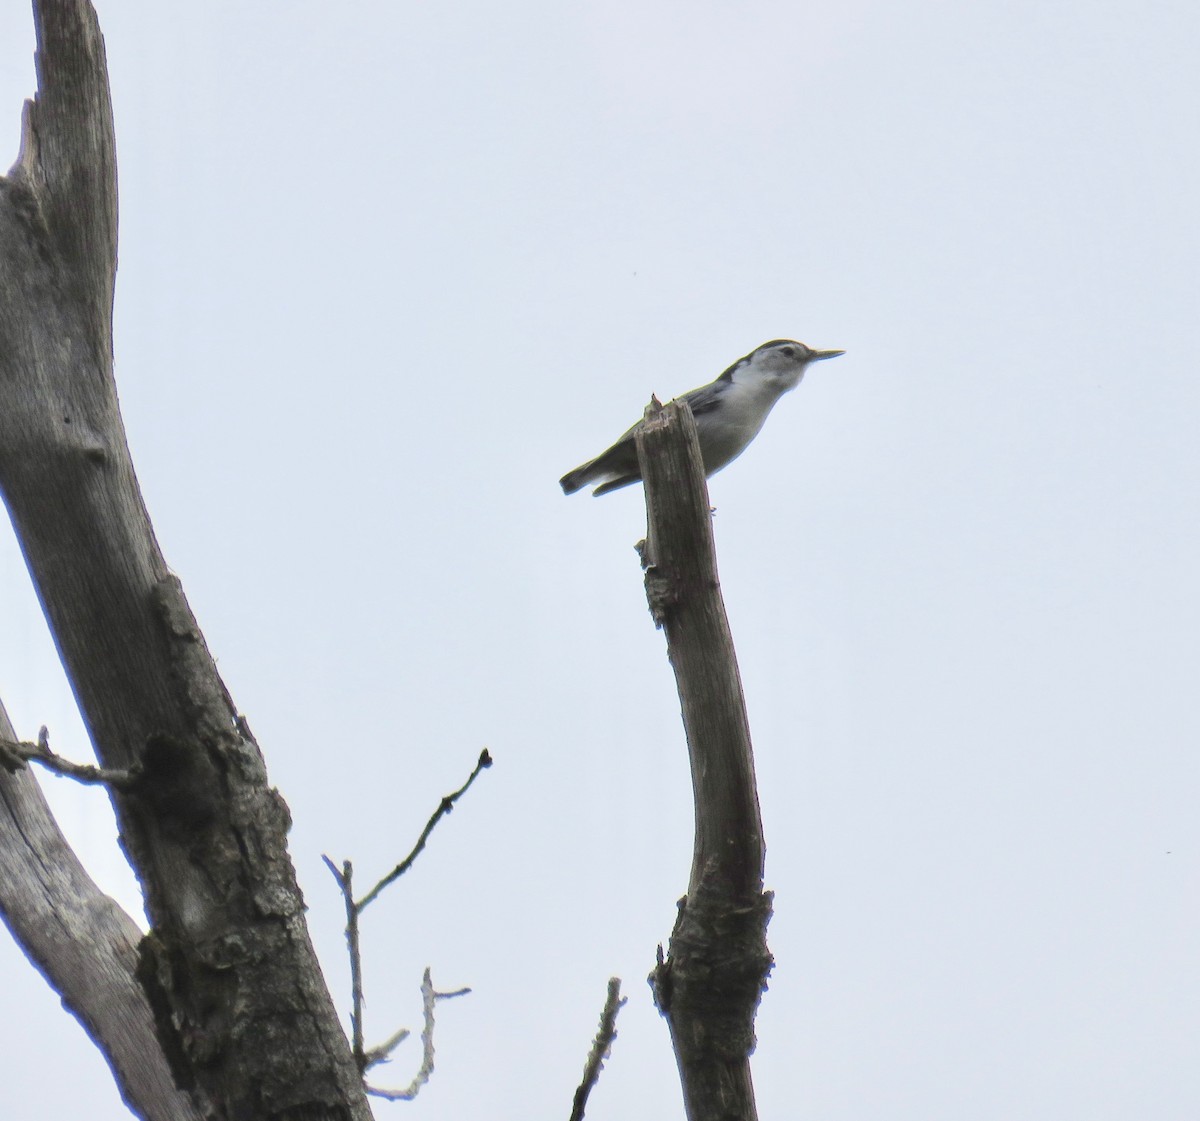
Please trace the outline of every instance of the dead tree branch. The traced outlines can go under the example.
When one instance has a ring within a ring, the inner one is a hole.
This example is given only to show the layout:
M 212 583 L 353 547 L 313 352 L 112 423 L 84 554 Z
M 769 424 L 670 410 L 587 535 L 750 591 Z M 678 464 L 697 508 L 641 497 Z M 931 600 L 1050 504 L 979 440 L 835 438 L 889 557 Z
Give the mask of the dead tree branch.
M 695 807 L 694 851 L 687 895 L 681 900 L 668 954 L 650 975 L 657 1005 L 668 1022 L 680 1072 L 688 1121 L 753 1121 L 757 1116 L 748 1059 L 754 1047 L 754 1015 L 772 963 L 765 936 L 772 896 L 763 891 L 764 844 L 748 724 L 735 653 L 719 587 L 708 496 L 693 417 L 685 402 L 674 402 L 661 409 L 651 408 L 636 438 L 646 497 L 648 531 L 642 552 L 647 596 L 655 623 L 666 631 L 669 657 L 676 675 L 689 751 Z
M 409 855 L 386 876 L 360 901 L 354 899 L 352 862 L 344 861 L 340 869 L 326 854 L 321 857 L 334 878 L 342 895 L 347 920 L 345 932 L 351 977 L 351 998 L 352 1052 L 359 1071 L 364 1074 L 371 1067 L 387 1060 L 396 1047 L 410 1035 L 409 1029 L 400 1029 L 384 1042 L 370 1049 L 365 1048 L 363 1022 L 364 991 L 360 933 L 360 917 L 364 909 L 412 866 L 438 823 L 467 791 L 481 772 L 494 762 L 485 748 L 465 783 L 454 792 L 443 797 L 438 808 L 430 818 Z M 422 1065 L 414 1082 L 404 1091 L 383 1090 L 367 1086 L 367 1093 L 392 1100 L 411 1100 L 428 1080 L 433 1070 L 433 1048 L 434 1006 L 437 1001 L 470 993 L 469 987 L 443 994 L 434 992 L 427 967 L 422 988 L 425 1025 L 422 1035 L 423 1051 Z
M 583 1078 L 575 1093 L 569 1121 L 583 1121 L 586 1105 L 591 1092 L 598 1081 L 605 1060 L 609 1055 L 617 1034 L 615 1028 L 616 1018 L 620 1008 L 626 1003 L 626 998 L 620 998 L 621 979 L 613 976 L 608 983 L 606 1000 L 601 1015 L 599 1028 L 586 1061 Z
M 137 770 L 111 770 L 88 764 L 77 764 L 57 755 L 50 749 L 48 729 L 42 726 L 36 743 L 0 738 L 0 767 L 12 774 L 24 768 L 29 761 L 36 762 L 59 776 L 72 778 L 81 783 L 91 785 L 105 785 L 124 790 L 133 789 L 137 780 Z
M 162 557 L 137 483 L 120 415 L 112 365 L 112 313 L 117 245 L 116 161 L 104 46 L 94 10 L 86 0 L 35 0 L 38 93 L 25 109 L 19 160 L 0 182 L 0 489 L 103 770 L 143 772 L 132 791 L 108 785 L 125 849 L 143 887 L 152 933 L 140 943 L 138 974 L 156 1018 L 159 1042 L 175 1076 L 213 1116 L 368 1121 L 369 1105 L 304 925 L 304 907 L 286 847 L 289 811 L 268 782 L 263 757 L 227 693 L 181 588 Z M 47 939 L 42 945 L 22 944 L 36 961 L 61 951 Z
M 388 1090 L 367 1085 L 366 1092 L 370 1095 L 391 1101 L 404 1100 L 413 1100 L 432 1075 L 434 1068 L 434 1050 L 433 1039 L 435 1024 L 435 1007 L 440 1001 L 465 995 L 471 992 L 469 987 L 447 992 L 434 991 L 430 969 L 426 966 L 421 987 L 423 1011 L 422 1046 L 422 1064 L 410 1084 L 405 1090 Z
M 362 1011 L 364 1004 L 359 926 L 360 909 L 355 903 L 353 897 L 353 867 L 350 861 L 344 861 L 340 870 L 327 855 L 323 854 L 322 859 L 334 877 L 342 894 L 347 920 L 345 932 L 351 975 L 351 1044 L 353 1056 L 360 1073 L 365 1071 L 367 1065 L 363 1038 Z
M 155 1023 L 146 995 L 135 977 L 141 932 L 131 918 L 91 880 L 57 826 L 34 776 L 27 770 L 0 774 L 0 894 L 0 914 L 16 941 L 61 996 L 64 1004 L 107 1058 L 124 1101 L 136 1115 L 149 1121 L 201 1121 L 203 1114 L 186 1093 L 178 1090 L 156 1035 Z M 15 740 L 15 733 L 0 702 L 0 738 Z
M 381 892 L 409 869 L 423 850 L 429 837 L 440 820 L 452 811 L 456 802 L 463 796 L 483 770 L 492 766 L 493 761 L 486 747 L 481 753 L 475 767 L 464 784 L 454 792 L 443 797 L 438 808 L 430 818 L 409 855 L 378 883 L 356 905 L 359 912 L 365 909 Z

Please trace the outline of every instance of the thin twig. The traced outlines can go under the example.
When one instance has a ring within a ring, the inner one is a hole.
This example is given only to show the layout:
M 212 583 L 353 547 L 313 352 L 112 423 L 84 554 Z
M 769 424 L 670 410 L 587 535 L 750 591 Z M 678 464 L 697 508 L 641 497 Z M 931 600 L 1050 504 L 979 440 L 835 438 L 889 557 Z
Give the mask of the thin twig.
M 371 1067 L 387 1060 L 395 1049 L 411 1032 L 402 1028 L 385 1041 L 369 1050 L 365 1048 L 363 1022 L 364 997 L 359 929 L 359 917 L 367 905 L 410 867 L 422 850 L 438 821 L 453 809 L 454 804 L 468 789 L 483 769 L 491 766 L 493 761 L 488 751 L 484 749 L 468 779 L 458 790 L 444 797 L 422 832 L 413 852 L 359 902 L 353 898 L 353 869 L 351 861 L 344 861 L 340 869 L 329 856 L 323 854 L 322 859 L 335 879 L 343 898 L 346 916 L 345 934 L 350 962 L 352 1001 L 351 1022 L 352 1050 L 360 1075 Z M 422 1032 L 423 1058 L 421 1069 L 407 1091 L 392 1091 L 366 1088 L 369 1093 L 392 1100 L 411 1100 L 433 1071 L 433 1009 L 436 1001 L 466 994 L 469 988 L 443 993 L 434 992 L 427 967 L 422 987 L 425 1026 Z
M 12 774 L 24 768 L 29 761 L 36 762 L 55 773 L 89 785 L 106 785 L 121 789 L 129 789 L 136 785 L 137 775 L 135 771 L 102 768 L 94 765 L 74 763 L 54 753 L 50 748 L 47 728 L 42 725 L 37 742 L 0 740 L 0 767 Z
M 482 752 L 474 769 L 462 787 L 442 799 L 438 808 L 431 817 L 419 837 L 411 853 L 386 876 L 356 905 L 359 912 L 363 910 L 388 886 L 408 870 L 424 848 L 431 833 L 443 816 L 451 812 L 456 802 L 469 788 L 484 768 L 490 767 L 493 761 L 486 747 Z
M 426 966 L 421 987 L 424 1025 L 421 1035 L 423 1051 L 422 1064 L 410 1085 L 405 1090 L 388 1090 L 365 1084 L 367 1094 L 391 1101 L 414 1099 L 423 1085 L 428 1082 L 434 1068 L 434 1052 L 433 1039 L 435 1006 L 439 1001 L 464 995 L 470 992 L 469 987 L 449 992 L 438 992 L 433 989 L 430 968 Z
M 367 1066 L 364 1044 L 362 1017 L 363 995 L 361 958 L 358 921 L 359 909 L 354 903 L 352 885 L 353 869 L 351 861 L 345 861 L 340 871 L 328 856 L 323 855 L 322 859 L 335 878 L 343 897 L 347 920 L 345 934 L 350 962 L 352 997 L 351 1023 L 352 1031 L 352 1051 L 360 1074 L 364 1072 Z
M 584 1076 L 575 1093 L 570 1121 L 582 1121 L 587 1101 L 591 1091 L 596 1084 L 616 1037 L 615 1024 L 619 1009 L 628 1001 L 620 996 L 621 978 L 614 977 L 609 980 L 606 999 L 600 1020 L 600 1025 L 585 1065 Z
M 387 1040 L 366 1052 L 365 1057 L 366 1070 L 380 1063 L 389 1060 L 391 1054 L 399 1044 L 409 1037 L 411 1033 L 409 1029 L 401 1028 Z

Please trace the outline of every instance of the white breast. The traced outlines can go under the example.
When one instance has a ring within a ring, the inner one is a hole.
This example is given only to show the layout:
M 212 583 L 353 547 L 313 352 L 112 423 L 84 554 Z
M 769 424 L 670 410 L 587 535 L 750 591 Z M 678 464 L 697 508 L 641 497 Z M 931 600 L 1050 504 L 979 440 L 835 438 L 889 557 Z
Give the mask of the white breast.
M 701 449 L 707 476 L 717 472 L 739 456 L 759 432 L 780 394 L 765 386 L 740 384 L 734 382 L 722 396 L 719 406 L 697 418 Z

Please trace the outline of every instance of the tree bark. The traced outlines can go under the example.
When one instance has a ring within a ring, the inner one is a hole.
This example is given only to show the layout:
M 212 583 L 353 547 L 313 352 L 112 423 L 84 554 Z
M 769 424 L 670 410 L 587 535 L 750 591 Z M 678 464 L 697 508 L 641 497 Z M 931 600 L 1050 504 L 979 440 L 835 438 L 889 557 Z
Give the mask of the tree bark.
M 686 402 L 678 401 L 648 414 L 636 437 L 647 507 L 648 531 L 643 551 L 647 596 L 655 623 L 666 631 L 669 657 L 675 672 L 689 750 L 695 809 L 694 851 L 687 895 L 681 901 L 666 960 L 661 959 L 651 978 L 658 1007 L 668 1022 L 680 1072 L 688 1121 L 754 1121 L 757 1115 L 749 1062 L 754 1046 L 754 1015 L 772 963 L 765 938 L 772 897 L 763 891 L 764 845 L 749 730 L 736 658 L 718 581 L 709 503 L 694 419 Z
M 138 973 L 155 1014 L 159 1040 L 176 1079 L 223 1118 L 366 1119 L 370 1116 L 358 1071 L 324 983 L 303 921 L 303 903 L 286 848 L 288 809 L 270 786 L 257 744 L 226 691 L 180 587 L 161 557 L 129 457 L 113 376 L 111 318 L 117 242 L 116 166 L 104 47 L 94 11 L 85 0 L 36 1 L 38 95 L 25 109 L 20 158 L 0 187 L 0 488 L 99 760 L 108 768 L 132 768 L 139 779 L 133 791 L 111 791 L 124 846 L 143 887 L 152 933 L 140 944 Z M 45 944 L 30 950 L 37 961 L 58 951 Z
M 141 933 L 131 918 L 91 880 L 60 831 L 29 768 L 12 774 L 0 771 L 0 864 L 6 870 L 0 888 L 0 915 L 23 950 L 57 992 L 109 1062 L 122 1097 L 135 1114 L 150 1121 L 201 1121 L 204 1115 L 187 1095 L 177 1089 L 157 1037 L 153 1016 L 145 994 L 135 977 Z M 0 702 L 0 739 L 16 740 L 9 718 Z

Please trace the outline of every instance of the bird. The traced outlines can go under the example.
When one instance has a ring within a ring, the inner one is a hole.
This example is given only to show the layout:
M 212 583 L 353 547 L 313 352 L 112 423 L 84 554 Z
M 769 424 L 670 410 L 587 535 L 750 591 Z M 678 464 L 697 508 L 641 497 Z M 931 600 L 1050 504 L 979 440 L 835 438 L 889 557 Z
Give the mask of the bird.
M 764 343 L 726 369 L 715 381 L 683 395 L 695 418 L 706 477 L 713 475 L 741 455 L 759 432 L 771 410 L 782 395 L 799 385 L 810 363 L 841 356 L 844 350 L 817 350 L 795 340 L 779 339 Z M 593 483 L 599 483 L 592 495 L 598 497 L 642 480 L 634 436 L 644 422 L 640 421 L 624 433 L 609 449 L 563 476 L 559 482 L 565 494 L 571 494 Z

